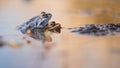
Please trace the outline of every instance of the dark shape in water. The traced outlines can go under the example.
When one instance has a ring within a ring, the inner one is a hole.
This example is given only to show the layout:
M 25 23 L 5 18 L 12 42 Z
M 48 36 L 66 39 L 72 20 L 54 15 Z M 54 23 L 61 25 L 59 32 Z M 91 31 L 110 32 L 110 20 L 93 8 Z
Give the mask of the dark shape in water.
M 34 0 L 22 0 L 25 1 L 27 3 L 31 2 L 32 1 Z
M 73 31 L 70 31 L 76 33 L 81 34 L 87 35 L 98 36 L 102 36 L 113 35 L 120 32 L 120 23 L 116 24 L 110 23 L 112 24 L 87 24 L 83 27 L 76 28 L 70 29 Z
M 4 43 L 3 38 L 4 37 L 0 36 L 0 47 L 4 46 Z
M 31 41 L 29 40 L 26 41 L 27 44 L 31 44 Z

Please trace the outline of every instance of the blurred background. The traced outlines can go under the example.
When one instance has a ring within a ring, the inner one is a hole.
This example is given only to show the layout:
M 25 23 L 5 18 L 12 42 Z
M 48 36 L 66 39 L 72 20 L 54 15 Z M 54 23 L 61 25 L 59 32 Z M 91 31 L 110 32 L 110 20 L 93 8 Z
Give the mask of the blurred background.
M 120 10 L 119 6 L 120 1 L 118 0 L 0 0 L 0 68 L 120 68 L 120 44 L 119 39 L 120 41 L 120 35 L 99 37 L 78 35 L 71 33 L 66 29 L 62 29 L 62 33 L 60 34 L 55 34 L 51 35 L 53 41 L 49 43 L 46 43 L 50 46 L 48 48 L 44 48 L 44 45 L 39 41 L 33 39 L 27 36 L 25 36 L 18 31 L 16 29 L 17 26 L 27 21 L 31 18 L 35 16 L 40 14 L 41 10 L 42 11 L 48 12 L 53 14 L 51 21 L 53 20 L 62 25 L 62 27 L 69 28 L 79 27 L 84 25 L 87 24 L 94 24 L 115 23 L 120 23 Z

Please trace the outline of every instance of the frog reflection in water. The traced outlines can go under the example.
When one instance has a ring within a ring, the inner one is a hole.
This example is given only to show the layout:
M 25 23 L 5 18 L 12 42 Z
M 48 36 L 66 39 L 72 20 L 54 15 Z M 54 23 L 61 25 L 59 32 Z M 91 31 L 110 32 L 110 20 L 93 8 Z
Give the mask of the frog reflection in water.
M 42 33 L 39 32 L 39 29 L 34 29 L 31 31 L 28 30 L 27 33 L 29 36 L 35 39 L 43 41 L 44 44 L 46 48 L 50 48 L 49 47 L 50 42 L 52 42 L 52 39 L 51 34 L 54 33 L 60 34 L 61 32 L 61 24 L 54 22 L 56 21 L 52 21 L 50 22 L 43 28 L 44 32 Z

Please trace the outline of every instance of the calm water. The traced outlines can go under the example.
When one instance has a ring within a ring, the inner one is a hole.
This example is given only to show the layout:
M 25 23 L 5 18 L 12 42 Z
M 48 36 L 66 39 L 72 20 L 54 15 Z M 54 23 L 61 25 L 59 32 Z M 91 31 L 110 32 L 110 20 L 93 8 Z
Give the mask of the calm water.
M 92 23 L 96 24 L 107 23 L 119 23 L 120 21 L 120 17 L 119 0 L 43 0 L 45 1 L 39 0 L 0 0 L 0 35 L 3 36 L 4 41 L 6 42 L 5 46 L 0 48 L 0 68 L 120 68 L 119 61 L 120 63 L 120 44 L 119 39 L 120 41 L 120 35 L 101 37 L 87 36 L 74 34 L 69 32 L 66 28 L 73 27 L 77 27 Z M 52 39 L 52 42 L 48 42 L 44 44 L 40 41 L 35 40 L 27 36 L 22 35 L 19 31 L 16 30 L 16 27 L 21 24 L 28 20 L 32 17 L 39 14 L 42 10 L 43 11 L 49 12 L 53 14 L 52 20 L 57 21 L 55 22 L 61 23 L 64 28 L 61 34 L 55 34 L 51 35 Z M 43 46 L 47 44 L 47 47 Z

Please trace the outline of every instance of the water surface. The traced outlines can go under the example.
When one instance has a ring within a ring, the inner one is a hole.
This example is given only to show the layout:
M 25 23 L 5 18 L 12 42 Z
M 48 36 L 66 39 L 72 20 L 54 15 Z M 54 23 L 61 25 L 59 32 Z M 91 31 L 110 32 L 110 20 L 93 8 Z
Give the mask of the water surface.
M 86 36 L 74 34 L 69 32 L 66 28 L 77 27 L 82 26 L 86 24 L 90 24 L 113 23 L 120 23 L 119 16 L 120 11 L 119 6 L 119 1 L 117 0 L 59 0 L 43 0 L 45 1 L 39 0 L 31 0 L 27 3 L 26 0 L 1 0 L 0 3 L 0 35 L 4 37 L 4 41 L 8 43 L 3 47 L 0 48 L 0 68 L 119 68 L 120 66 L 119 64 L 120 60 L 120 47 L 119 45 L 120 35 L 102 37 Z M 49 47 L 47 48 L 44 47 L 43 43 L 40 42 L 42 41 L 37 41 L 27 36 L 24 40 L 24 35 L 23 35 L 18 31 L 16 30 L 16 26 L 17 26 L 23 23 L 28 20 L 32 17 L 39 14 L 42 10 L 43 11 L 49 12 L 53 14 L 52 20 L 57 21 L 55 22 L 61 23 L 64 28 L 61 34 L 54 34 L 51 36 L 53 40 L 52 42 L 46 43 Z

